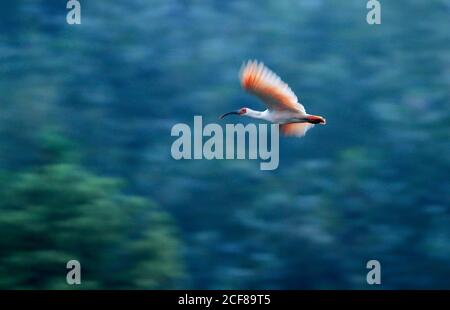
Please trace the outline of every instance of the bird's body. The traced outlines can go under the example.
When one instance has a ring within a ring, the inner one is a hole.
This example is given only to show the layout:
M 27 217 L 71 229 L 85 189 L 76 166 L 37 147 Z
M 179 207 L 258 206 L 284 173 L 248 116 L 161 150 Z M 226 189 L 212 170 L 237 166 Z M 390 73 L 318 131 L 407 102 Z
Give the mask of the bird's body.
M 245 90 L 261 99 L 268 108 L 264 111 L 257 111 L 247 108 L 241 108 L 240 110 L 226 113 L 220 118 L 230 114 L 235 114 L 268 121 L 272 123 L 280 124 L 280 130 L 285 135 L 300 136 L 304 136 L 308 130 L 316 124 L 325 124 L 324 117 L 307 114 L 303 105 L 299 103 L 297 97 L 287 84 L 282 81 L 277 75 L 261 63 L 253 60 L 243 64 L 240 74 L 241 85 Z

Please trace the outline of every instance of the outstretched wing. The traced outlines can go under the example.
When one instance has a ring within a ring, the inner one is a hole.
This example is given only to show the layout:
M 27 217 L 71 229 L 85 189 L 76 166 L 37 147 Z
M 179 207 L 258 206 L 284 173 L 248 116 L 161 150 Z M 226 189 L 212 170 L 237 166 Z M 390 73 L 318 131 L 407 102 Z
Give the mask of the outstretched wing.
M 292 136 L 303 137 L 306 133 L 307 131 L 313 127 L 314 127 L 314 124 L 308 123 L 286 123 L 288 124 L 284 124 L 280 125 L 280 129 L 283 135 L 288 136 Z
M 258 97 L 267 105 L 268 109 L 281 111 L 286 110 L 303 113 L 306 114 L 304 106 L 298 102 L 298 98 L 286 83 L 285 83 L 272 71 L 266 67 L 263 63 L 259 63 L 255 60 L 244 63 L 240 73 L 240 78 L 242 86 L 244 89 Z

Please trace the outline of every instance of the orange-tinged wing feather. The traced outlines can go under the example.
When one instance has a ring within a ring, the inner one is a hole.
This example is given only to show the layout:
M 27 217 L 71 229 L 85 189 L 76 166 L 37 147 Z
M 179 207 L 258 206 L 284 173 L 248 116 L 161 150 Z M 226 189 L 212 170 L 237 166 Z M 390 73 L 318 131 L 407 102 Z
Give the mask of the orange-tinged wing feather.
M 281 111 L 282 110 L 289 110 L 306 114 L 304 107 L 298 101 L 297 97 L 287 84 L 282 81 L 275 73 L 266 67 L 263 63 L 259 63 L 256 61 L 250 61 L 244 64 L 240 72 L 240 78 L 242 86 L 244 89 L 260 98 L 265 103 L 269 109 Z
M 314 124 L 306 123 L 287 123 L 289 124 L 284 124 L 280 125 L 280 129 L 283 135 L 289 136 L 293 136 L 302 137 L 306 134 L 307 131 L 313 127 L 314 127 Z

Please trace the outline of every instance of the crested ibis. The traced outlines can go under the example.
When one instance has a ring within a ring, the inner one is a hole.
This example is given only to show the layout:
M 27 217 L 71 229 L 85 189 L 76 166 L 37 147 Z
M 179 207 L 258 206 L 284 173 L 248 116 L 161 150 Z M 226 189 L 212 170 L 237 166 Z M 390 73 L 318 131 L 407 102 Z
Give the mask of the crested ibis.
M 280 130 L 283 135 L 301 137 L 316 124 L 325 124 L 326 120 L 321 116 L 307 114 L 303 105 L 299 102 L 297 97 L 288 85 L 280 79 L 281 78 L 268 68 L 261 62 L 255 60 L 244 63 L 240 71 L 240 81 L 243 88 L 263 101 L 267 108 L 265 111 L 257 111 L 244 107 L 236 111 L 229 112 L 222 115 L 221 119 L 228 115 L 234 115 L 246 116 L 252 118 L 265 120 L 274 123 L 280 124 Z

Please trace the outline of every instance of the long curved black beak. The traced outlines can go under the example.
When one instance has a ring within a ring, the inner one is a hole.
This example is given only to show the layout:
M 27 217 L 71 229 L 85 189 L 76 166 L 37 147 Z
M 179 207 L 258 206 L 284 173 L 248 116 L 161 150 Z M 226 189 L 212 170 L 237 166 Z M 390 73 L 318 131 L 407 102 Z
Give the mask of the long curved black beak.
M 233 112 L 229 112 L 224 114 L 220 116 L 220 119 L 222 119 L 226 116 L 231 115 L 235 114 L 233 115 L 240 115 L 239 111 L 231 111 Z

